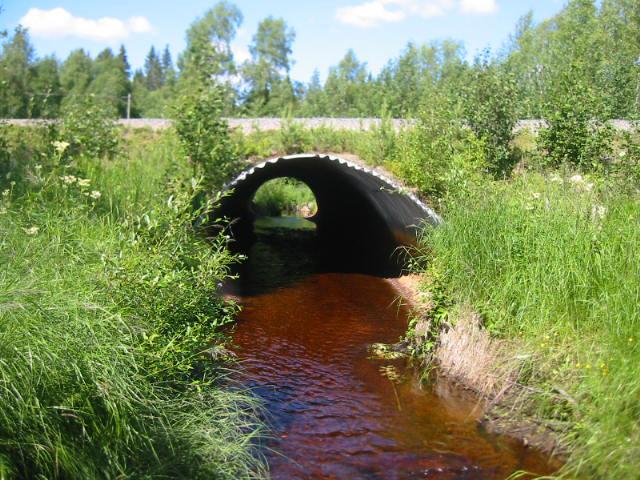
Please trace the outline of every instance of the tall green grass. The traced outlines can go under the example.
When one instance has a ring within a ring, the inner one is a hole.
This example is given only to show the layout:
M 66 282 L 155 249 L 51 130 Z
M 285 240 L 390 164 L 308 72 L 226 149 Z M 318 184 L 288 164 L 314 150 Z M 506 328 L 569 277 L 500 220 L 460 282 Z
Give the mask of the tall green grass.
M 113 160 L 79 159 L 63 166 L 41 155 L 25 155 L 3 166 L 10 169 L 19 160 L 22 164 L 13 184 L 6 180 L 0 202 L 0 363 L 0 478 L 255 478 L 265 472 L 253 449 L 253 441 L 260 432 L 253 399 L 230 382 L 226 365 L 212 358 L 225 351 L 217 347 L 224 339 L 219 326 L 232 320 L 234 308 L 219 297 L 217 290 L 233 259 L 225 250 L 222 238 L 208 242 L 193 226 L 194 213 L 190 203 L 198 193 L 198 184 L 181 181 L 181 165 L 172 161 L 173 143 L 170 136 L 143 149 L 132 149 Z
M 564 474 L 598 478 L 637 479 L 640 445 L 640 198 L 618 192 L 602 181 L 594 185 L 580 177 L 528 173 L 510 182 L 488 182 L 464 195 L 449 199 L 444 213 L 445 224 L 426 235 L 425 245 L 442 276 L 446 289 L 457 303 L 472 305 L 481 312 L 487 327 L 494 335 L 523 343 L 523 354 L 531 355 L 532 371 L 523 381 L 542 393 L 537 398 L 536 414 L 539 419 L 566 426 L 566 441 L 573 451 Z M 576 402 L 554 402 L 558 389 L 569 394 Z

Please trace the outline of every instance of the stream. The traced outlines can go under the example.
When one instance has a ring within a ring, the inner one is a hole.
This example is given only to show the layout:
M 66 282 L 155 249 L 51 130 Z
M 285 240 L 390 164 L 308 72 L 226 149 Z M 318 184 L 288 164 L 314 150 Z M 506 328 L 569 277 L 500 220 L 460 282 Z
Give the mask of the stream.
M 435 374 L 421 381 L 418 371 L 404 358 L 391 360 L 372 357 L 369 346 L 376 343 L 397 343 L 407 330 L 408 311 L 389 282 L 383 278 L 339 270 L 340 262 L 327 262 L 316 255 L 313 225 L 302 218 L 259 218 L 256 223 L 257 240 L 253 243 L 240 270 L 238 279 L 227 286 L 228 292 L 236 296 L 243 307 L 233 334 L 233 347 L 240 360 L 240 381 L 262 399 L 271 430 L 261 449 L 267 459 L 273 479 L 503 479 L 519 469 L 545 475 L 558 468 L 544 456 L 512 439 L 487 433 L 477 424 L 481 410 L 476 399 Z

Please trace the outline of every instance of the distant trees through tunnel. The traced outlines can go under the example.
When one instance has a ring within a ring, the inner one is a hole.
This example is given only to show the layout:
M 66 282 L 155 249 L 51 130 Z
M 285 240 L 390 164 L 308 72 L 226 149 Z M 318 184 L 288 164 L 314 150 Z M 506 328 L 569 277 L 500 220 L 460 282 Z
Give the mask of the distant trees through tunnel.
M 314 193 L 305 183 L 290 177 L 283 177 L 267 181 L 258 188 L 253 198 L 252 209 L 257 215 L 268 216 L 299 216 L 305 218 L 313 216 L 317 211 L 317 204 Z

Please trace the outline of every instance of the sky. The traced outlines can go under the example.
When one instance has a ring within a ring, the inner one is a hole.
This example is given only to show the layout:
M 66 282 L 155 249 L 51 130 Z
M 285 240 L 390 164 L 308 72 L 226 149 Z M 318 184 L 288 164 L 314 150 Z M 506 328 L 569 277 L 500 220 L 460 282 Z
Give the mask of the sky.
M 296 38 L 293 47 L 293 64 L 291 75 L 294 80 L 308 81 L 316 68 L 324 79 L 330 67 L 337 64 L 349 48 L 376 74 L 392 58 L 397 56 L 408 42 L 423 43 L 447 38 L 462 41 L 470 60 L 484 48 L 499 49 L 507 41 L 519 17 L 532 9 L 536 22 L 550 17 L 563 7 L 565 0 L 324 0 L 320 1 L 282 0 L 253 1 L 235 0 L 245 19 L 232 46 L 237 61 L 249 58 L 248 46 L 260 20 L 268 16 L 281 17 L 295 30 Z M 124 43 L 132 68 L 141 68 L 151 45 L 162 50 L 168 44 L 175 60 L 185 46 L 185 32 L 191 23 L 214 5 L 215 0 L 114 0 L 104 1 L 82 0 L 1 0 L 0 29 L 13 29 L 19 24 L 28 27 L 38 56 L 54 54 L 62 60 L 74 49 L 83 48 L 94 55 L 106 47 L 117 48 Z

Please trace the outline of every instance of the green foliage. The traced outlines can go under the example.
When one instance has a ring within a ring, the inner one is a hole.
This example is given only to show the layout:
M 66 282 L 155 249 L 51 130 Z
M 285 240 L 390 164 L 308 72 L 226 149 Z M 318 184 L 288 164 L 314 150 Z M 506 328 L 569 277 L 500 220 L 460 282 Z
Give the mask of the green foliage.
M 407 340 L 409 341 L 412 355 L 426 360 L 429 365 L 436 350 L 439 335 L 445 327 L 450 317 L 454 305 L 444 282 L 444 275 L 436 257 L 424 247 L 411 252 L 411 260 L 408 266 L 410 271 L 421 275 L 420 290 L 428 292 L 429 298 L 428 308 L 414 315 L 410 319 L 407 331 Z
M 289 76 L 291 62 L 292 44 L 295 37 L 295 32 L 289 28 L 284 20 L 268 17 L 258 24 L 258 29 L 249 48 L 252 56 L 251 61 L 245 63 L 241 69 L 249 87 L 245 95 L 245 109 L 255 115 L 276 114 L 281 114 L 285 108 L 292 108 L 294 100 L 294 92 Z
M 399 118 L 413 117 L 418 114 L 421 108 L 430 103 L 433 99 L 443 95 L 450 97 L 455 96 L 463 87 L 465 78 L 464 74 L 467 68 L 463 43 L 451 40 L 444 40 L 422 45 L 409 43 L 397 58 L 390 60 L 375 80 L 370 95 L 374 114 L 377 114 L 378 105 L 383 103 L 387 105 L 392 116 Z
M 126 109 L 127 95 L 130 91 L 129 72 L 129 68 L 124 50 L 124 46 L 118 55 L 114 55 L 113 51 L 109 47 L 98 54 L 92 66 L 93 72 L 93 79 L 88 89 L 88 92 L 98 97 L 102 103 L 106 103 L 109 107 L 114 110 L 114 117 L 118 116 L 123 117 L 126 115 Z
M 492 173 L 497 176 L 504 176 L 510 172 L 514 162 L 514 157 L 510 144 L 513 139 L 513 130 L 517 121 L 516 112 L 517 99 L 515 93 L 515 84 L 511 75 L 500 70 L 497 65 L 490 64 L 487 57 L 478 61 L 470 73 L 469 83 L 465 89 L 464 108 L 464 115 L 474 133 L 483 143 L 487 165 Z
M 175 108 L 175 129 L 182 146 L 185 155 L 193 167 L 195 173 L 204 176 L 207 187 L 213 189 L 221 187 L 238 168 L 238 161 L 237 147 L 230 137 L 227 122 L 221 117 L 224 106 L 223 91 L 221 87 L 207 83 L 181 96 Z
M 367 140 L 362 142 L 360 148 L 357 149 L 359 155 L 366 159 L 370 163 L 376 166 L 382 165 L 389 159 L 393 158 L 397 148 L 397 141 L 398 135 L 393 124 L 392 119 L 388 114 L 385 106 L 382 113 L 379 125 L 374 125 L 367 134 Z
M 170 163 L 164 142 L 140 149 L 138 155 L 108 161 L 79 157 L 75 162 L 75 176 L 54 156 L 24 157 L 30 175 L 0 198 L 0 260 L 3 266 L 0 282 L 0 478 L 254 478 L 264 471 L 252 455 L 251 442 L 257 431 L 251 398 L 227 385 L 220 358 L 223 353 L 220 326 L 227 322 L 235 307 L 224 302 L 218 294 L 218 284 L 225 276 L 232 257 L 223 249 L 224 239 L 217 237 L 210 246 L 194 221 L 212 206 L 194 212 L 189 205 L 201 188 L 198 182 L 164 182 L 169 172 L 184 174 L 184 169 Z
M 93 79 L 93 61 L 89 55 L 82 49 L 78 49 L 71 52 L 65 61 L 62 63 L 60 71 L 60 82 L 63 89 L 67 94 L 63 101 L 63 105 L 78 99 L 80 97 L 84 96 L 88 93 L 89 87 Z
M 302 215 L 303 210 L 306 214 L 302 216 L 308 216 L 315 213 L 317 208 L 315 197 L 313 193 L 309 187 L 301 181 L 291 178 L 277 178 L 263 184 L 257 191 L 253 199 L 253 209 L 257 214 L 266 216 L 295 215 Z
M 510 183 L 488 182 L 471 190 L 467 195 L 449 199 L 445 213 L 446 223 L 428 234 L 426 244 L 444 274 L 443 283 L 449 295 L 459 304 L 470 304 L 481 312 L 486 326 L 493 334 L 516 341 L 523 354 L 534 355 L 537 374 L 525 381 L 547 397 L 535 410 L 538 419 L 571 430 L 565 439 L 574 451 L 564 473 L 581 478 L 633 478 L 640 442 L 639 431 L 634 425 L 637 411 L 637 392 L 640 387 L 638 367 L 640 355 L 637 333 L 640 321 L 637 298 L 640 294 L 640 205 L 637 197 L 617 193 L 607 182 L 575 175 L 553 173 L 549 175 L 525 175 Z M 561 388 L 577 401 L 569 410 L 549 400 L 554 395 L 545 395 L 555 388 Z
M 303 126 L 298 123 L 294 122 L 291 116 L 290 116 L 282 120 L 281 128 L 278 131 L 278 138 L 282 151 L 287 154 L 303 153 L 309 150 L 310 140 L 310 132 Z
M 29 89 L 33 74 L 32 68 L 36 52 L 30 42 L 28 31 L 20 26 L 18 26 L 8 41 L 3 44 L 0 59 L 0 117 L 9 118 L 26 118 L 28 114 Z
M 51 58 L 37 59 L 26 30 L 20 27 L 4 41 L 0 62 L 0 115 L 5 117 L 58 116 L 60 106 L 91 92 L 116 108 L 121 116 L 125 115 L 127 94 L 133 93 L 134 115 L 146 117 L 167 115 L 166 107 L 182 92 L 188 92 L 196 85 L 213 79 L 226 89 L 225 115 L 280 116 L 289 111 L 295 116 L 376 117 L 384 104 L 393 118 L 410 118 L 442 95 L 448 98 L 467 97 L 465 117 L 484 144 L 490 168 L 497 175 L 508 172 L 514 159 L 508 149 L 509 124 L 514 116 L 521 118 L 539 118 L 545 114 L 546 105 L 563 102 L 556 88 L 568 73 L 591 89 L 595 98 L 608 107 L 602 121 L 612 118 L 638 118 L 640 114 L 640 42 L 638 38 L 640 19 L 637 3 L 632 0 L 571 0 L 555 15 L 536 24 L 530 11 L 516 23 L 513 34 L 502 51 L 474 64 L 467 62 L 463 43 L 447 39 L 420 45 L 411 42 L 375 76 L 349 47 L 343 58 L 330 70 L 323 85 L 317 71 L 306 85 L 290 79 L 291 57 L 295 35 L 283 19 L 268 17 L 260 21 L 250 46 L 251 59 L 239 65 L 233 57 L 231 45 L 243 20 L 241 10 L 229 1 L 219 1 L 191 24 L 186 33 L 186 48 L 178 57 L 178 74 L 173 67 L 168 49 L 162 55 L 152 46 L 143 69 L 137 71 L 132 79 L 124 48 L 116 55 L 107 48 L 94 59 L 82 50 L 72 51 L 57 71 L 57 59 Z
M 568 73 L 562 77 L 562 81 L 557 87 L 559 91 L 555 100 L 547 104 L 545 108 L 545 119 L 548 123 L 548 127 L 540 131 L 539 142 L 540 147 L 544 149 L 546 162 L 550 165 L 555 166 L 566 164 L 585 169 L 597 169 L 603 167 L 611 152 L 611 145 L 613 136 L 611 127 L 605 125 L 600 119 L 604 112 L 603 106 L 598 100 L 592 88 L 586 85 L 579 79 Z
M 149 358 L 145 369 L 148 375 L 159 380 L 171 379 L 190 372 L 203 347 L 213 340 L 212 333 L 233 320 L 235 308 L 222 300 L 217 293 L 220 280 L 229 274 L 229 266 L 233 259 L 226 249 L 226 239 L 219 235 L 209 243 L 205 241 L 205 231 L 202 225 L 206 224 L 213 206 L 212 199 L 194 210 L 193 205 L 203 192 L 201 183 L 193 179 L 188 187 L 177 182 L 171 187 L 167 201 L 144 213 L 127 221 L 131 226 L 131 237 L 123 244 L 121 253 L 113 258 L 109 270 L 109 282 L 115 293 L 115 299 L 128 311 L 128 316 L 153 327 L 146 332 L 142 346 Z M 139 272 L 150 272 L 143 275 Z
M 191 83 L 199 84 L 208 81 L 217 76 L 235 74 L 235 69 L 230 44 L 243 20 L 242 12 L 233 4 L 223 0 L 218 2 L 200 18 L 193 22 L 187 31 L 187 46 L 185 51 L 180 57 L 178 61 L 183 76 L 182 80 L 186 81 L 185 88 L 190 88 Z
M 401 133 L 395 154 L 390 164 L 391 169 L 412 186 L 416 187 L 424 194 L 441 198 L 453 189 L 463 191 L 468 183 L 481 175 L 486 166 L 484 143 L 470 131 L 462 127 L 457 121 L 454 107 L 448 102 L 444 101 L 439 104 L 433 104 L 421 113 L 414 127 Z
M 62 144 L 58 144 L 57 148 L 62 150 L 66 158 L 77 156 L 88 158 L 113 157 L 117 151 L 118 139 L 114 122 L 115 112 L 110 106 L 93 95 L 79 97 L 64 108 L 59 135 L 59 139 Z
M 370 83 L 366 69 L 366 65 L 358 60 L 353 50 L 349 49 L 337 66 L 331 68 L 324 87 L 327 103 L 327 116 L 337 116 L 354 117 L 363 116 L 365 112 L 371 112 L 372 97 L 366 94 Z

